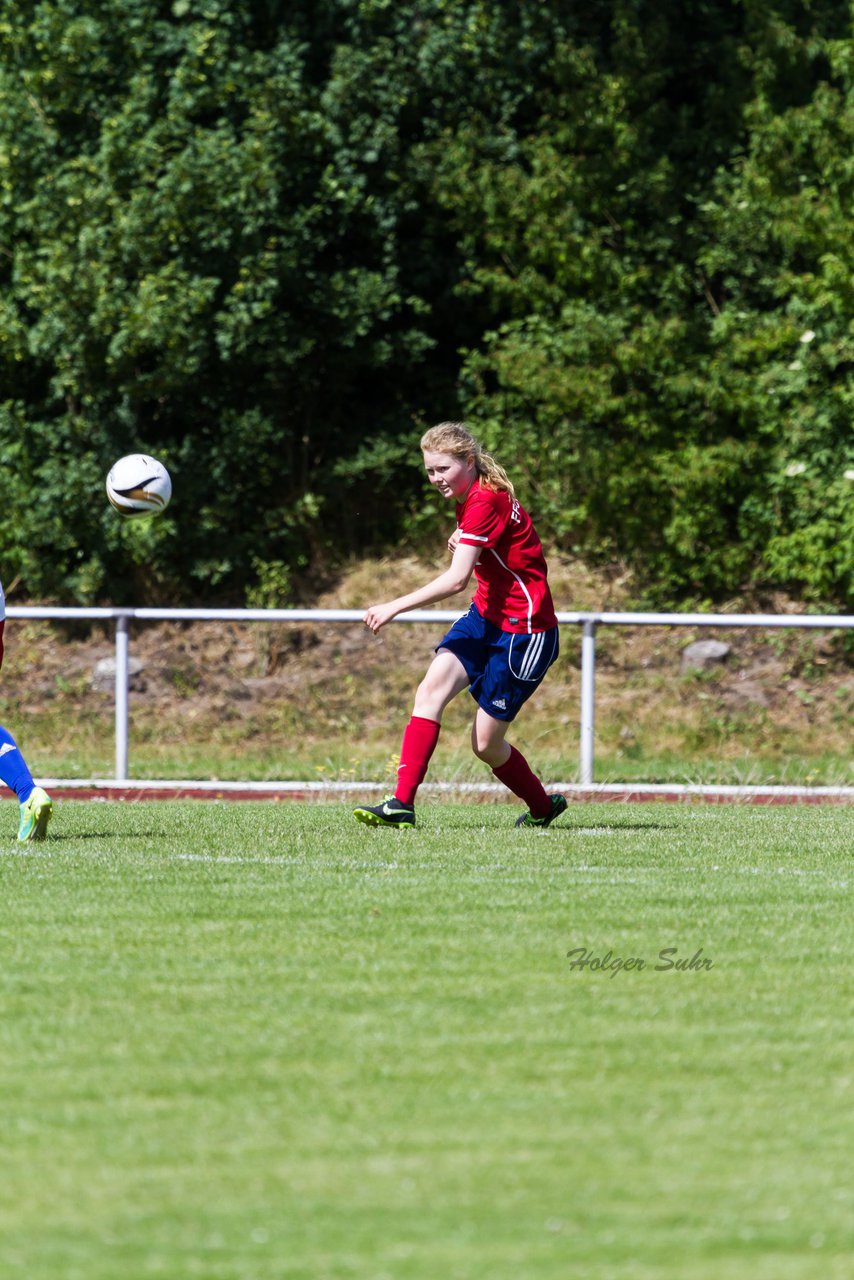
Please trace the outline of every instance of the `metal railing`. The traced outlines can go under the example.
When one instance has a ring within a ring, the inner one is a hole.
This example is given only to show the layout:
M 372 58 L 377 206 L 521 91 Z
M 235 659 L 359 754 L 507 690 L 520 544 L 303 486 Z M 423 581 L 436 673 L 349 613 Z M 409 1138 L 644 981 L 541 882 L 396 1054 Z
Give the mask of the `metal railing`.
M 124 782 L 128 777 L 129 739 L 129 642 L 131 621 L 201 621 L 347 623 L 361 623 L 364 613 L 360 610 L 334 609 L 215 609 L 10 606 L 6 611 L 8 617 L 52 619 L 85 619 L 115 621 L 115 780 Z M 560 612 L 556 614 L 560 625 L 573 625 L 581 627 L 581 670 L 579 744 L 579 776 L 582 784 L 593 784 L 594 760 L 596 635 L 599 626 L 659 626 L 738 629 L 747 628 L 853 629 L 853 615 L 665 613 L 624 612 Z M 394 619 L 395 624 L 452 623 L 460 616 L 460 610 L 413 610 Z

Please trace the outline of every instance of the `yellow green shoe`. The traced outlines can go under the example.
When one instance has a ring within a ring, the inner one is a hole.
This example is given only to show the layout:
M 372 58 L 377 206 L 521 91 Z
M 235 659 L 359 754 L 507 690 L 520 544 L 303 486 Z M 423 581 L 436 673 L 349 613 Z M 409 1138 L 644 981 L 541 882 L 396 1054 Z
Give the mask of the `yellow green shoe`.
M 20 804 L 20 819 L 17 842 L 25 842 L 45 839 L 48 825 L 52 815 L 52 801 L 46 792 L 40 787 L 35 787 L 25 803 Z
M 415 815 L 414 806 L 404 804 L 395 797 L 391 795 L 380 805 L 373 807 L 364 806 L 354 809 L 354 816 L 361 822 L 373 827 L 391 827 L 401 829 L 410 829 L 415 827 Z

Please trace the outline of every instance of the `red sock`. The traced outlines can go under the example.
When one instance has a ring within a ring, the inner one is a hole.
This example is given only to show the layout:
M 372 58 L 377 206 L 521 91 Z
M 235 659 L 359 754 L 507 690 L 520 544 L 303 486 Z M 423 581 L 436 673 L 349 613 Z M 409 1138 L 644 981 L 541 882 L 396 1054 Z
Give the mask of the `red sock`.
M 509 758 L 503 766 L 493 769 L 493 773 L 505 786 L 526 803 L 534 817 L 546 817 L 551 811 L 551 802 L 541 782 L 532 771 L 524 757 L 511 745 Z
M 409 805 L 413 804 L 416 792 L 424 778 L 439 736 L 440 724 L 433 720 L 413 715 L 404 731 L 401 749 L 401 761 L 398 771 L 398 781 L 395 793 L 396 798 L 403 803 Z

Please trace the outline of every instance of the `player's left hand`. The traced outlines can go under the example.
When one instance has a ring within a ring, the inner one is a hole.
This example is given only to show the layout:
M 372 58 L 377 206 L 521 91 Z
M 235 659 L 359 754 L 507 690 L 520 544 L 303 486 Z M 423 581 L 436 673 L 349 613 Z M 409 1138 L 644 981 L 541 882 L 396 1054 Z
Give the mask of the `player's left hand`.
M 461 535 L 461 530 L 458 526 L 449 538 L 447 544 L 449 553 L 453 556 L 459 543 Z

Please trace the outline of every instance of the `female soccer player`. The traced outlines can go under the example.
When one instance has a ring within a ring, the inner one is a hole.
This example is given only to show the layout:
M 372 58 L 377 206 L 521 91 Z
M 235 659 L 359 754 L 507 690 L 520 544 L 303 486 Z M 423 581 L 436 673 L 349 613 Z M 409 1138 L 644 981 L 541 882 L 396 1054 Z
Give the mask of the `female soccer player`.
M 464 592 L 473 572 L 478 586 L 468 613 L 454 624 L 436 649 L 436 655 L 417 691 L 412 715 L 404 731 L 396 792 L 378 806 L 356 808 L 355 817 L 368 825 L 406 828 L 415 826 L 414 800 L 436 745 L 444 709 L 456 695 L 468 687 L 478 706 L 472 729 L 472 749 L 502 783 L 529 807 L 515 825 L 545 829 L 568 807 L 563 795 L 548 795 L 520 752 L 506 741 L 507 728 L 558 656 L 558 627 L 547 579 L 547 568 L 540 541 L 504 470 L 485 452 L 463 424 L 446 421 L 427 431 L 420 441 L 427 477 L 443 496 L 456 502 L 457 528 L 447 543 L 453 559 L 448 569 L 423 587 L 387 603 L 370 605 L 363 618 L 374 634 L 399 614 Z
M 36 786 L 25 760 L 12 735 L 0 724 L 0 778 L 17 796 L 19 803 L 19 826 L 17 840 L 23 842 L 44 839 L 52 813 L 52 803 L 47 793 L 40 787 Z M 2 584 L 0 584 L 0 667 L 3 659 L 3 634 L 5 626 L 5 600 Z

